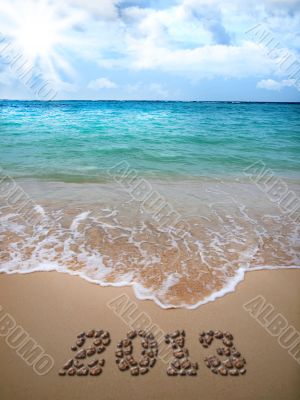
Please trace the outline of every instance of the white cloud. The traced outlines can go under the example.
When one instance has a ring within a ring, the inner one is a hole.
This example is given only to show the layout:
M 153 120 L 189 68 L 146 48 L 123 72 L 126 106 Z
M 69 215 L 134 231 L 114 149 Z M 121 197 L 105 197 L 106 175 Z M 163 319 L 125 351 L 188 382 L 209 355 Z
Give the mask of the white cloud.
M 280 91 L 284 88 L 286 87 L 290 87 L 295 86 L 296 82 L 294 79 L 290 79 L 286 80 L 278 81 L 271 79 L 264 79 L 266 80 L 262 80 L 257 83 L 256 87 L 260 89 L 263 89 L 275 91 Z M 298 87 L 297 88 L 300 92 L 300 88 Z
M 94 90 L 105 89 L 114 89 L 118 87 L 118 85 L 114 82 L 107 78 L 103 77 L 89 82 L 87 87 L 90 89 Z

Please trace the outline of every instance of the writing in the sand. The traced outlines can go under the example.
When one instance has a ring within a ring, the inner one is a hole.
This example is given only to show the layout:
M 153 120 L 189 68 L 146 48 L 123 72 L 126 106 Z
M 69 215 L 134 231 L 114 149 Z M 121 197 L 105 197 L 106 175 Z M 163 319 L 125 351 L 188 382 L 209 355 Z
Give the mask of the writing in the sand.
M 123 372 L 127 371 L 133 376 L 145 375 L 155 366 L 158 359 L 166 364 L 166 374 L 173 377 L 178 376 L 197 376 L 199 365 L 190 358 L 189 351 L 185 345 L 186 335 L 184 330 L 177 330 L 163 336 L 163 343 L 158 343 L 153 333 L 142 330 L 130 330 L 126 335 L 126 337 L 118 342 L 116 346 L 115 357 L 116 364 L 119 370 Z M 110 334 L 108 331 L 94 329 L 87 332 L 82 332 L 78 334 L 75 342 L 71 348 L 75 355 L 67 361 L 59 372 L 59 376 L 99 376 L 103 371 L 105 364 L 105 359 L 100 357 L 111 343 Z M 208 355 L 204 358 L 205 365 L 210 369 L 212 373 L 223 376 L 240 376 L 246 373 L 246 361 L 234 345 L 232 333 L 228 332 L 210 330 L 199 333 L 199 341 L 204 349 L 208 349 L 214 341 L 219 341 L 220 347 L 216 347 L 216 354 Z M 133 354 L 133 344 L 136 339 L 140 339 L 141 351 L 139 359 L 135 358 Z

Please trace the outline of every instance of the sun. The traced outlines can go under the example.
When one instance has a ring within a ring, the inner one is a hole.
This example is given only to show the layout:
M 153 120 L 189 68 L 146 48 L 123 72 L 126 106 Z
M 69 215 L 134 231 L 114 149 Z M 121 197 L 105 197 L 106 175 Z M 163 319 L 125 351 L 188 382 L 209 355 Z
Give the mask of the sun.
M 7 22 L 4 32 L 9 38 L 24 57 L 33 66 L 37 66 L 46 74 L 56 80 L 59 80 L 59 73 L 72 74 L 72 68 L 66 59 L 67 48 L 76 48 L 72 34 L 73 27 L 80 23 L 82 15 L 75 13 L 68 13 L 62 2 L 55 2 L 48 0 L 13 0 L 9 2 L 3 2 L 0 6 L 0 12 Z

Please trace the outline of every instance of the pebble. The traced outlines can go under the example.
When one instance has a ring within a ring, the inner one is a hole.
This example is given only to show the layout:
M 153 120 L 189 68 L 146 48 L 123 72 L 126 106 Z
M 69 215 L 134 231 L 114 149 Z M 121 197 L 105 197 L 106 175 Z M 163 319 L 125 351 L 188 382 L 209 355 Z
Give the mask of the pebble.
M 95 359 L 93 360 L 88 363 L 88 367 L 93 368 L 91 367 L 95 367 L 98 363 L 98 361 L 99 360 Z
M 246 373 L 246 369 L 244 368 L 243 368 L 238 372 L 243 375 Z
M 68 371 L 68 375 L 70 376 L 74 376 L 76 373 L 76 369 L 74 368 L 70 368 Z
M 76 344 L 78 347 L 82 347 L 85 342 L 85 339 L 83 338 L 78 339 L 76 342 Z
M 115 352 L 116 357 L 122 358 L 123 356 L 123 351 L 121 350 L 119 350 Z
M 101 336 L 103 332 L 103 330 L 100 330 L 95 332 L 94 337 L 97 338 L 101 337 Z
M 223 337 L 223 332 L 219 331 L 216 331 L 215 334 L 215 338 L 220 339 L 224 338 Z
M 125 350 L 123 350 L 125 355 L 130 355 L 132 353 L 133 349 L 133 348 L 134 347 L 130 346 L 126 348 L 123 349 Z
M 66 375 L 66 371 L 65 370 L 61 370 L 58 372 L 59 376 L 65 376 Z
M 77 346 L 72 346 L 71 349 L 73 351 L 77 351 L 78 350 Z
M 148 357 L 146 357 L 142 359 L 139 363 L 139 365 L 143 367 L 147 367 L 149 365 L 149 361 L 150 361 Z
M 213 330 L 209 330 L 207 333 L 207 335 L 212 336 L 214 336 L 214 331 Z
M 144 330 L 140 330 L 139 329 L 138 334 L 140 337 L 145 337 L 146 336 L 146 332 Z
M 97 350 L 98 355 L 99 354 L 101 353 L 105 350 L 105 346 L 101 345 L 100 345 Z
M 197 370 L 198 370 L 199 366 L 198 368 L 198 363 L 196 362 L 192 363 L 191 364 L 191 368 Z
M 169 335 L 171 336 L 169 337 L 173 338 L 173 339 L 178 337 L 179 335 L 180 337 L 180 332 L 177 330 Z
M 179 358 L 179 359 L 183 357 L 184 357 L 184 353 L 181 349 L 180 351 L 176 351 L 172 354 L 174 354 L 174 357 Z
M 172 376 L 177 376 L 177 371 L 171 367 L 168 367 L 167 370 L 167 375 Z
M 233 361 L 233 365 L 236 367 L 234 368 L 241 369 L 244 367 L 244 364 L 242 360 L 238 359 Z
M 91 330 L 86 333 L 86 337 L 90 338 L 94 337 L 95 331 L 96 330 Z
M 118 368 L 122 371 L 124 371 L 128 369 L 129 367 L 128 363 L 123 359 L 121 359 L 118 365 Z
M 176 369 L 180 369 L 181 365 L 179 360 L 175 360 L 171 362 L 172 367 L 174 367 Z
M 233 376 L 238 376 L 239 374 L 238 370 L 234 368 L 235 369 L 230 369 L 229 372 L 230 375 Z
M 137 336 L 137 332 L 135 330 L 131 330 L 133 331 L 129 331 L 127 334 L 127 336 L 129 339 L 133 339 Z
M 65 370 L 67 370 L 72 367 L 73 363 L 73 359 L 68 360 L 64 365 L 63 368 Z
M 223 365 L 227 368 L 229 369 L 233 368 L 233 364 L 231 360 L 229 359 L 225 359 L 227 360 L 223 361 Z
M 189 369 L 191 366 L 191 362 L 189 360 L 185 360 L 181 363 L 181 367 L 184 369 Z
M 211 368 L 211 371 L 215 374 L 219 373 L 218 372 L 218 369 L 216 368 Z
M 110 335 L 108 331 L 103 331 L 101 335 L 101 336 L 103 339 L 110 338 Z
M 223 339 L 223 344 L 228 347 L 231 347 L 233 345 L 232 341 L 226 338 Z
M 220 366 L 218 369 L 218 370 L 220 374 L 220 375 L 225 376 L 229 375 L 228 374 L 228 370 L 223 366 Z
M 99 366 L 95 367 L 90 370 L 90 375 L 93 376 L 97 376 L 101 374 L 102 372 L 102 368 Z
M 85 332 L 82 332 L 78 334 L 77 337 L 78 338 L 83 338 L 85 336 Z
M 98 347 L 99 346 L 102 344 L 102 339 L 99 338 L 97 339 L 93 342 L 94 345 Z
M 77 375 L 80 376 L 87 376 L 89 372 L 89 369 L 86 367 L 84 367 L 82 368 L 77 371 Z
M 95 354 L 96 353 L 96 349 L 95 347 L 91 347 L 89 348 L 88 348 L 86 352 L 87 356 L 91 356 Z
M 211 361 L 211 365 L 214 367 L 218 367 L 221 363 L 219 359 L 216 358 Z
M 186 376 L 186 371 L 185 370 L 181 370 L 179 373 L 179 375 L 184 376 Z
M 82 367 L 84 365 L 82 361 L 78 360 L 75 360 L 74 365 L 74 367 L 78 369 Z
M 75 356 L 76 359 L 82 359 L 86 358 L 86 354 L 87 354 L 86 350 L 83 349 L 79 351 Z
M 102 341 L 105 346 L 108 346 L 109 345 L 111 341 L 109 337 L 105 337 L 107 338 L 103 338 Z
M 149 365 L 151 368 L 155 365 L 156 361 L 156 359 L 151 359 Z
M 138 367 L 134 367 L 130 369 L 130 371 L 131 375 L 135 376 L 139 375 L 139 368 Z
M 224 353 L 224 349 L 222 348 L 217 348 L 217 350 L 216 350 L 218 355 L 223 355 Z
M 140 367 L 140 371 L 141 375 L 147 374 L 146 373 L 150 370 L 146 367 L 142 367 L 141 369 Z
M 187 375 L 192 376 L 196 376 L 197 374 L 196 370 L 194 369 L 189 370 L 187 371 Z
M 224 335 L 226 338 L 232 341 L 233 339 L 233 335 L 229 332 L 225 332 Z
M 224 355 L 228 357 L 229 356 L 231 355 L 231 351 L 230 348 L 226 348 L 222 351 L 224 351 Z
M 105 364 L 105 360 L 104 359 L 100 359 L 99 361 L 99 365 L 103 367 Z

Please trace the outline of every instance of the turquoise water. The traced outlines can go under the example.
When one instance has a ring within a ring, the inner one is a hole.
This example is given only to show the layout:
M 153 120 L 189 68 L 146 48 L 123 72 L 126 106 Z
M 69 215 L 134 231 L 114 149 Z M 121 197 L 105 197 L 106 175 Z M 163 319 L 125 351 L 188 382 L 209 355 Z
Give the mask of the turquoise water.
M 299 177 L 300 163 L 300 104 L 277 104 L 202 102 L 164 102 L 66 101 L 46 103 L 42 102 L 2 101 L 0 105 L 0 166 L 15 177 L 33 177 L 71 182 L 102 181 L 107 178 L 107 169 L 124 159 L 142 175 L 153 177 L 166 177 L 240 176 L 244 168 L 258 160 L 263 160 L 267 166 L 280 175 L 295 178 Z

